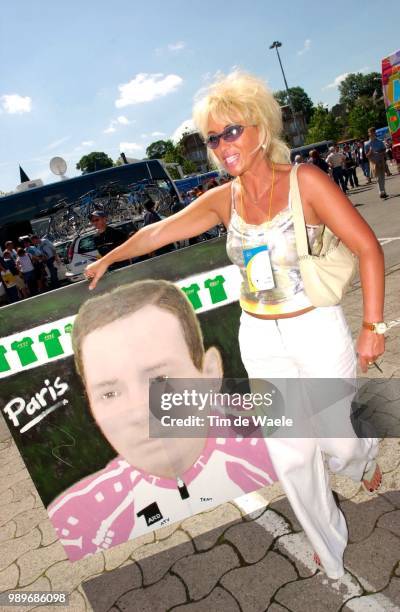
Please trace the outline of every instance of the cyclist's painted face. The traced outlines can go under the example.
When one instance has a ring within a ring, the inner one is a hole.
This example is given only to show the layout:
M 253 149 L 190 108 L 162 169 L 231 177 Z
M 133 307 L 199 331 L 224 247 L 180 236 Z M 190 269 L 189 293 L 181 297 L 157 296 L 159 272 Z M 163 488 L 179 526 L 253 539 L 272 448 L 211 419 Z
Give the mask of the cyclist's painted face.
M 208 350 L 204 356 L 202 372 L 194 365 L 178 318 L 171 313 L 149 304 L 131 315 L 115 321 L 88 334 L 82 343 L 82 354 L 86 387 L 93 416 L 104 435 L 115 450 L 133 466 L 159 476 L 173 477 L 183 473 L 196 460 L 204 445 L 204 439 L 149 439 L 149 379 L 161 377 L 180 378 L 218 378 L 222 376 L 218 351 L 214 348 Z
M 259 144 L 259 139 L 258 128 L 255 126 L 247 126 L 238 138 L 233 141 L 225 140 L 222 136 L 219 140 L 219 145 L 212 151 L 224 166 L 227 172 L 233 176 L 241 175 L 244 171 L 248 170 L 257 158 L 263 154 Z M 231 125 L 238 125 L 243 126 L 247 124 L 239 120 L 229 124 L 218 122 L 210 117 L 208 125 L 207 136 L 223 133 L 225 129 Z

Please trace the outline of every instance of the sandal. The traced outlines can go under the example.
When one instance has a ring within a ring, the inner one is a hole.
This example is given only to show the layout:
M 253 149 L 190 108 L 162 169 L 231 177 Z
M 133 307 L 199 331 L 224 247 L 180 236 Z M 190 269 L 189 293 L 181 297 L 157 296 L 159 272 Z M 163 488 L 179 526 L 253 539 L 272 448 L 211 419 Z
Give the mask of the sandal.
M 361 485 L 366 493 L 371 496 L 375 494 L 380 488 L 382 484 L 382 478 L 383 478 L 381 470 L 377 462 L 374 461 L 368 471 L 365 472 L 361 481 Z M 378 479 L 378 485 L 376 483 Z

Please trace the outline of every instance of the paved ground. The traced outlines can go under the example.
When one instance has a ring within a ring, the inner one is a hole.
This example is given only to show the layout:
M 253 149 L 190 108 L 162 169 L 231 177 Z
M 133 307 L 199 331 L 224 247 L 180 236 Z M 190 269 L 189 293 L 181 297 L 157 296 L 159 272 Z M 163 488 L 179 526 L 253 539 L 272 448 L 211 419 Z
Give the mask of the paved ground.
M 279 483 L 267 488 L 110 550 L 72 564 L 67 560 L 27 471 L 2 419 L 0 423 L 0 590 L 64 590 L 70 593 L 69 612 L 91 611 L 136 612 L 179 610 L 187 612 L 282 611 L 383 611 L 400 610 L 400 439 L 388 438 L 381 442 L 380 461 L 384 474 L 384 483 L 380 493 L 370 498 L 348 479 L 341 477 L 331 478 L 349 525 L 350 539 L 345 558 L 346 576 L 338 581 L 329 580 L 313 566 L 310 548 L 282 493 Z M 354 191 L 352 199 L 380 236 L 385 250 L 390 249 L 387 265 L 386 319 L 399 321 L 388 333 L 387 351 L 381 363 L 385 378 L 400 378 L 400 312 L 398 293 L 400 285 L 400 195 L 383 202 L 379 201 L 374 187 Z M 344 307 L 353 332 L 359 329 L 361 292 L 357 284 L 345 298 Z M 390 194 L 400 194 L 400 179 L 397 175 L 388 181 L 387 189 Z M 387 419 L 390 428 L 392 415 L 385 412 L 380 416 Z M 61 608 L 48 606 L 40 609 L 50 612 Z M 396 398 L 387 397 L 391 409 Z M 373 376 L 383 377 L 374 369 Z

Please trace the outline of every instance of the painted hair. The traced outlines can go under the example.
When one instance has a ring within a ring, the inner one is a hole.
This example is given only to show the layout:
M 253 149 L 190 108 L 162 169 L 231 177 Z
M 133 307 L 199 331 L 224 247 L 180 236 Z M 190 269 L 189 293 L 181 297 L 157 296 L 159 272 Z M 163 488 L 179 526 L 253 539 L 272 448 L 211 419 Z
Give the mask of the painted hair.
M 72 335 L 72 342 L 76 368 L 84 381 L 84 368 L 82 356 L 82 345 L 85 337 L 95 330 L 103 327 L 115 321 L 130 315 L 149 305 L 153 305 L 174 315 L 179 320 L 193 363 L 197 369 L 201 369 L 203 364 L 204 348 L 202 332 L 196 315 L 190 302 L 183 292 L 172 283 L 164 280 L 144 280 L 121 286 L 106 294 L 87 300 L 81 307 L 75 320 Z
M 265 157 L 275 163 L 290 163 L 290 150 L 282 138 L 282 114 L 280 106 L 262 79 L 241 71 L 235 71 L 225 76 L 221 77 L 211 84 L 206 94 L 196 102 L 193 111 L 193 120 L 204 139 L 207 135 L 209 117 L 224 124 L 242 122 L 246 125 L 258 125 L 260 136 L 260 146 L 264 151 Z M 214 164 L 220 165 L 214 153 L 209 149 L 209 157 Z

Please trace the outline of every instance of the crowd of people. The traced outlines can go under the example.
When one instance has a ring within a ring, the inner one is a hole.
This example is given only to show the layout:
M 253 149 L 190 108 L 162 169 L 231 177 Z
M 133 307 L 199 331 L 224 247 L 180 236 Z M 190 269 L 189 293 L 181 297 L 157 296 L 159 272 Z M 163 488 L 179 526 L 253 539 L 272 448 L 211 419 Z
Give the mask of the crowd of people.
M 50 289 L 58 288 L 59 284 L 57 265 L 59 258 L 53 243 L 50 240 L 34 235 L 20 237 L 16 245 L 12 240 L 5 241 L 3 250 L 0 249 L 0 269 L 1 283 L 4 289 L 6 299 L 9 304 L 38 294 Z
M 310 163 L 316 166 L 331 177 L 345 194 L 349 189 L 360 187 L 356 169 L 360 167 L 368 185 L 372 182 L 372 178 L 376 178 L 380 197 L 384 199 L 388 198 L 385 188 L 385 176 L 391 176 L 388 162 L 393 160 L 390 138 L 384 141 L 377 139 L 374 127 L 368 131 L 369 141 L 358 140 L 352 143 L 345 143 L 341 147 L 337 144 L 330 147 L 327 153 L 321 155 L 317 149 L 311 150 L 306 158 L 297 154 L 294 159 L 294 164 Z M 0 250 L 0 269 L 1 281 L 8 304 L 60 286 L 55 262 L 59 260 L 54 245 L 47 239 L 40 238 L 36 235 L 21 236 L 16 247 L 11 239 L 5 242 L 3 251 Z M 129 237 L 108 225 L 106 215 L 101 211 L 94 211 L 91 215 L 90 220 L 96 232 L 96 245 L 101 257 L 122 243 Z M 177 197 L 172 207 L 173 214 L 182 210 L 208 191 L 231 181 L 231 176 L 223 174 L 180 194 L 180 201 Z M 154 203 L 149 200 L 148 205 L 145 204 L 144 225 L 149 225 L 162 219 L 156 210 Z M 174 250 L 175 246 L 171 244 L 135 261 L 141 261 L 151 256 L 163 254 Z M 204 239 L 203 234 L 188 241 L 191 246 Z M 224 234 L 226 229 L 221 225 L 216 235 Z M 124 262 L 113 266 L 116 268 L 129 262 Z
M 184 207 L 188 205 L 206 192 L 214 188 L 224 184 L 231 180 L 229 176 L 225 175 L 222 175 L 217 178 L 213 178 L 209 180 L 203 184 L 200 184 L 192 189 L 182 193 L 181 196 L 182 202 Z
M 306 162 L 314 164 L 329 175 L 345 194 L 351 188 L 359 187 L 359 182 L 355 168 L 360 167 L 368 185 L 376 177 L 380 198 L 384 199 L 388 198 L 385 188 L 385 176 L 391 176 L 388 162 L 393 160 L 391 139 L 383 141 L 377 138 L 375 128 L 368 129 L 368 141 L 359 140 L 350 144 L 346 143 L 340 148 L 338 144 L 331 146 L 325 159 L 317 150 L 311 150 L 308 159 L 304 159 L 302 155 L 296 155 L 293 163 L 298 164 Z

